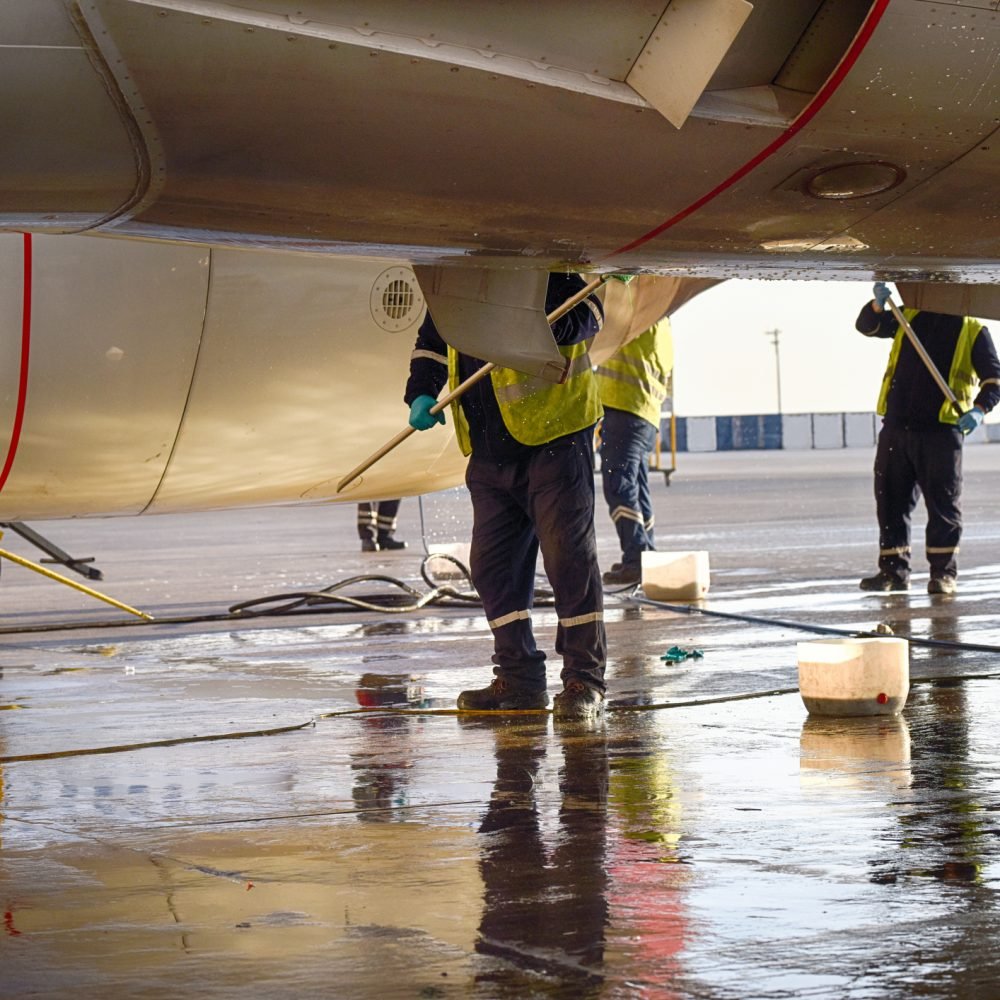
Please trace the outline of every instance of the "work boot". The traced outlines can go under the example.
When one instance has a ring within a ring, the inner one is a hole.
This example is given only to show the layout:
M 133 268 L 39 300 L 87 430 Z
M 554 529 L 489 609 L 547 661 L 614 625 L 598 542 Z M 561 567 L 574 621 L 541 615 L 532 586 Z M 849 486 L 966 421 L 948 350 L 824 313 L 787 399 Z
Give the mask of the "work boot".
M 487 688 L 463 691 L 458 695 L 457 706 L 460 711 L 520 711 L 545 709 L 549 702 L 547 693 L 544 689 L 536 690 L 514 686 L 506 678 L 496 677 Z
M 903 578 L 885 571 L 881 571 L 875 575 L 862 579 L 859 584 L 860 589 L 865 591 L 880 592 L 908 591 L 910 587 L 908 579 Z
M 580 681 L 574 680 L 566 684 L 563 691 L 556 695 L 553 704 L 553 714 L 556 719 L 585 721 L 595 718 L 604 711 L 604 696 L 600 691 Z
M 408 544 L 405 541 L 397 540 L 389 536 L 379 537 L 378 543 L 379 549 L 384 551 L 387 550 L 392 551 L 406 549 Z
M 365 538 L 361 542 L 361 552 L 375 552 L 379 551 L 379 545 L 374 540 Z
M 957 579 L 953 576 L 942 576 L 936 577 L 932 576 L 928 583 L 927 590 L 928 594 L 932 594 L 954 595 L 957 591 Z
M 602 581 L 605 585 L 614 586 L 623 586 L 639 584 L 641 581 L 641 568 L 619 564 L 614 564 L 612 568 L 602 574 Z

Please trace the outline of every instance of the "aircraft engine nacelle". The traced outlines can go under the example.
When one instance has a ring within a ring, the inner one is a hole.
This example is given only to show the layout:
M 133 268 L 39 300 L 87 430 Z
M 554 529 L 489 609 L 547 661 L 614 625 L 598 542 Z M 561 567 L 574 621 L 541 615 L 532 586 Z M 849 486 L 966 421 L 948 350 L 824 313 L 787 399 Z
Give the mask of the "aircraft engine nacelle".
M 425 309 L 418 285 L 407 263 L 94 237 L 5 234 L 0 241 L 0 454 L 10 459 L 10 473 L 0 493 L 0 521 L 79 516 L 186 511 L 307 501 L 374 499 L 410 495 L 448 487 L 460 482 L 465 463 L 449 427 L 413 436 L 342 495 L 334 493 L 338 479 L 407 424 L 402 398 L 413 341 Z M 20 440 L 11 440 L 21 419 Z

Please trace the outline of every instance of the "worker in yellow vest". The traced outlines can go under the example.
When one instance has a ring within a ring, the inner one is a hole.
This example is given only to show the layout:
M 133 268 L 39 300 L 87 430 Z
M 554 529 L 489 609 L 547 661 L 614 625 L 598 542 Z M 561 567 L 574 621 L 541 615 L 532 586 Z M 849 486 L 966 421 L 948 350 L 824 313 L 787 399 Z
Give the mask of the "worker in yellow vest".
M 470 458 L 466 474 L 474 515 L 470 557 L 472 581 L 481 599 L 494 637 L 494 679 L 487 687 L 460 692 L 457 704 L 464 711 L 509 711 L 541 709 L 548 705 L 544 653 L 537 649 L 531 625 L 535 570 L 539 549 L 553 590 L 558 621 L 555 649 L 562 657 L 563 690 L 555 696 L 553 712 L 557 718 L 585 720 L 603 712 L 606 650 L 602 590 L 595 535 L 593 429 L 602 412 L 587 347 L 603 324 L 603 305 L 593 293 L 552 324 L 556 346 L 570 364 L 567 381 L 558 385 L 500 366 L 462 395 L 451 408 L 459 445 Z M 446 418 L 429 412 L 445 383 L 455 387 L 484 364 L 445 345 L 429 312 L 417 335 L 404 400 L 410 407 L 410 426 L 425 431 Z M 547 315 L 586 286 L 578 274 L 550 274 L 545 305 Z
M 595 370 L 604 414 L 601 430 L 601 468 L 603 493 L 620 542 L 622 558 L 603 574 L 604 585 L 625 586 L 639 583 L 641 576 L 641 552 L 654 549 L 654 520 L 648 476 L 649 457 L 655 445 L 662 405 L 667 394 L 673 362 L 672 338 L 668 318 L 663 319 L 625 345 Z
M 912 309 L 902 310 L 917 338 L 958 399 L 961 414 L 957 413 L 886 304 L 891 292 L 883 282 L 874 284 L 874 298 L 862 308 L 855 325 L 863 335 L 894 340 L 876 408 L 883 418 L 875 455 L 874 486 L 879 533 L 878 573 L 860 580 L 861 590 L 881 592 L 908 591 L 910 584 L 910 518 L 922 493 L 927 511 L 925 549 L 930 569 L 929 594 L 954 594 L 957 589 L 957 556 L 962 529 L 961 505 L 963 437 L 981 425 L 985 415 L 1000 402 L 1000 362 L 988 330 L 974 318 Z

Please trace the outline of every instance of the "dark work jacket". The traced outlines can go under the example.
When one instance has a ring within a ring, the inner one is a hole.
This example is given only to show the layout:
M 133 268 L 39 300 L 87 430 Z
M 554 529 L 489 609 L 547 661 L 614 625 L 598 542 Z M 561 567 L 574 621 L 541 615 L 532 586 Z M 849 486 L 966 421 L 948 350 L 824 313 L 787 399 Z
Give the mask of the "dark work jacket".
M 476 457 L 502 462 L 515 460 L 527 456 L 537 447 L 523 444 L 512 437 L 503 420 L 490 378 L 486 376 L 463 395 L 460 402 L 469 425 L 472 453 Z M 410 405 L 419 395 L 437 396 L 448 380 L 447 347 L 428 312 L 418 332 L 404 397 L 405 404 Z M 603 315 L 601 303 L 594 294 L 590 296 L 553 324 L 552 331 L 556 344 L 566 346 L 593 338 L 599 330 Z M 547 315 L 587 285 L 579 274 L 550 274 L 545 304 Z M 482 360 L 459 354 L 459 380 L 465 380 L 484 364 Z
M 944 395 L 908 338 L 904 337 L 888 394 L 884 422 L 888 425 L 911 430 L 927 430 L 945 427 L 938 419 Z M 921 310 L 911 321 L 911 327 L 942 376 L 947 381 L 964 317 Z M 980 381 L 1000 378 L 1000 363 L 989 331 L 984 327 L 977 336 L 972 351 L 973 366 Z M 876 313 L 870 301 L 861 310 L 856 322 L 856 329 L 867 336 L 888 339 L 895 337 L 899 325 L 890 310 Z M 1000 401 L 1000 385 L 992 382 L 982 386 L 973 404 L 988 414 Z

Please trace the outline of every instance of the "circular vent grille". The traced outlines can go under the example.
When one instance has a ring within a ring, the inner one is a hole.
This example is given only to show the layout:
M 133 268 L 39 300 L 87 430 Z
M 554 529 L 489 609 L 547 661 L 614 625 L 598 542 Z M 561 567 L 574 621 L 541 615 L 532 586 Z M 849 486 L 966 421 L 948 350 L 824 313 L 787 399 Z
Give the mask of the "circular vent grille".
M 377 325 L 384 330 L 391 332 L 404 331 L 413 326 L 421 317 L 424 307 L 424 300 L 414 275 L 410 269 L 405 267 L 394 267 L 386 270 L 379 275 L 373 285 L 370 297 L 370 307 L 372 316 Z

